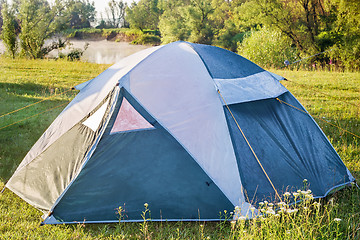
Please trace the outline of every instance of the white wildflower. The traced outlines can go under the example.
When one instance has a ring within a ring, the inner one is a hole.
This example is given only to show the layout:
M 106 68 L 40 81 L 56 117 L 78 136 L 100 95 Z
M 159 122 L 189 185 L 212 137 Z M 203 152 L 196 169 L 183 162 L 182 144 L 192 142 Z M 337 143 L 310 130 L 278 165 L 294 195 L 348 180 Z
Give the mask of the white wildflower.
M 299 196 L 299 193 L 295 192 L 296 193 L 293 193 L 294 198 L 295 197 Z
M 283 195 L 287 197 L 289 197 L 291 194 L 289 192 L 285 192 Z
M 148 203 L 145 203 L 144 206 L 146 209 L 148 207 Z
M 263 203 L 265 202 L 260 202 L 259 204 L 260 206 L 265 204 Z
M 334 218 L 335 223 L 336 222 L 339 222 L 343 220 L 339 218 Z

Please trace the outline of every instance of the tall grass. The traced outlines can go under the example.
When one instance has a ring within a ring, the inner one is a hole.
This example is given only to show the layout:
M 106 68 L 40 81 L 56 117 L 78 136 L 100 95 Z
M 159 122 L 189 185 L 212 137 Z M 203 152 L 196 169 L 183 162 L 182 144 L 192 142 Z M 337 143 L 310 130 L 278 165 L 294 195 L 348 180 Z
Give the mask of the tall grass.
M 72 225 L 44 226 L 40 227 L 41 213 L 7 189 L 0 197 L 0 239 L 360 239 L 360 191 L 355 187 L 348 187 L 322 200 L 314 200 L 306 187 L 298 192 L 285 193 L 284 203 L 276 204 L 264 202 L 259 212 L 263 215 L 250 220 L 239 218 L 235 221 L 227 221 L 237 214 L 238 208 L 231 213 L 227 212 L 218 213 L 224 221 L 216 222 L 150 222 L 151 205 L 144 205 L 143 223 L 93 224 L 85 224 L 81 223 Z M 13 60 L 0 58 L 0 115 L 57 94 L 57 96 L 24 110 L 0 119 L 0 127 L 22 119 L 71 100 L 77 92 L 72 91 L 62 94 L 66 89 L 96 76 L 109 66 L 77 62 L 37 60 Z M 321 71 L 292 71 L 283 70 L 275 72 L 291 80 L 283 83 L 314 116 L 324 119 L 356 134 L 360 134 L 359 101 L 360 73 L 345 73 Z M 0 131 L 0 187 L 2 188 L 26 153 L 62 109 L 58 108 Z M 319 121 L 320 126 L 331 141 L 346 165 L 356 178 L 360 178 L 359 147 L 360 140 L 335 127 Z M 288 205 L 286 198 L 291 196 L 304 200 L 294 205 Z M 121 209 L 119 209 L 119 217 L 121 220 Z

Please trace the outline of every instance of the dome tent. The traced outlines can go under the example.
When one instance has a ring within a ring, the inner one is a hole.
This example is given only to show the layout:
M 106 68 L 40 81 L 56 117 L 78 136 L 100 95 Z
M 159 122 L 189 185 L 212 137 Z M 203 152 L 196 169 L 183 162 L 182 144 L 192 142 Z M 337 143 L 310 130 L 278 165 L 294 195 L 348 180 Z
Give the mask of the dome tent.
M 275 194 L 281 194 L 290 189 L 301 189 L 305 177 L 315 197 L 324 197 L 333 189 L 354 181 L 352 176 L 317 124 L 288 90 L 280 84 L 281 77 L 266 71 L 253 63 L 236 54 L 216 47 L 184 42 L 175 42 L 167 45 L 150 48 L 129 56 L 111 67 L 95 78 L 78 86 L 80 92 L 55 120 L 30 150 L 5 186 L 29 203 L 45 213 L 45 224 L 81 222 L 118 222 L 117 208 L 122 207 L 122 221 L 142 221 L 141 213 L 144 209 L 144 203 L 149 203 L 152 220 L 219 220 L 219 212 L 225 210 L 231 211 L 238 205 L 243 216 L 251 217 L 250 206 L 257 207 L 258 202 L 275 198 Z M 295 109 L 282 102 L 290 103 Z

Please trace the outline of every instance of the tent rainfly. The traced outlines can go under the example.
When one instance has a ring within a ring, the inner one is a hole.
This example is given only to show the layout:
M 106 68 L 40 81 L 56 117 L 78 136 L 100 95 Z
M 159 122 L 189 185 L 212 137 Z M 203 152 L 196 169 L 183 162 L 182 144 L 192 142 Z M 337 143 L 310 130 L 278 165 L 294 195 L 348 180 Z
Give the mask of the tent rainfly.
M 239 215 L 251 218 L 260 201 L 276 201 L 287 191 L 302 189 L 305 178 L 315 198 L 324 197 L 330 192 L 355 180 L 317 124 L 290 92 L 279 81 L 284 78 L 267 71 L 235 53 L 216 47 L 179 41 L 167 45 L 150 48 L 134 54 L 115 64 L 95 78 L 76 87 L 81 91 L 60 114 L 30 150 L 5 186 L 35 207 L 44 212 L 44 224 L 72 223 L 76 222 L 101 223 L 119 221 L 118 210 L 121 206 L 123 221 L 142 221 L 141 213 L 144 209 L 144 203 L 148 203 L 152 220 L 180 221 L 219 220 L 219 212 L 224 210 L 231 211 L 238 205 Z

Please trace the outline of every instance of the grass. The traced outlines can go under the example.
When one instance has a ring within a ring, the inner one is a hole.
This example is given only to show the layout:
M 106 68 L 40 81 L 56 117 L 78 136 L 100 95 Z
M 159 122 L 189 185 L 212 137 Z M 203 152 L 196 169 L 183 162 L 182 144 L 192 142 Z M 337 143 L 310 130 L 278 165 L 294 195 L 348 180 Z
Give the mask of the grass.
M 7 189 L 0 197 L 0 239 L 195 239 L 360 239 L 360 190 L 354 187 L 342 190 L 321 201 L 313 201 L 310 194 L 303 194 L 304 200 L 301 204 L 290 206 L 286 204 L 278 211 L 268 203 L 264 203 L 263 210 L 269 217 L 231 223 L 225 221 L 219 222 L 168 222 L 158 223 L 146 221 L 142 223 L 94 224 L 86 225 L 82 224 L 39 227 L 41 220 L 41 213 Z M 13 114 L 0 118 L 0 128 L 53 107 L 66 103 L 72 99 L 77 92 L 73 91 L 61 94 L 71 87 L 96 76 L 109 66 L 78 62 L 11 59 L 0 58 L 0 115 L 58 94 L 57 96 Z M 323 119 L 359 135 L 360 131 L 360 88 L 360 73 L 347 73 L 320 71 L 273 71 L 291 80 L 283 83 L 300 101 L 314 117 Z M 63 106 L 53 110 L 0 130 L 0 187 L 3 187 L 27 152 L 42 133 L 60 112 Z M 347 166 L 356 178 L 360 177 L 359 155 L 360 151 L 360 139 L 321 121 L 317 121 L 328 137 Z M 148 220 L 148 212 L 152 206 L 144 207 L 144 219 Z M 222 219 L 230 218 L 230 213 L 222 213 Z

